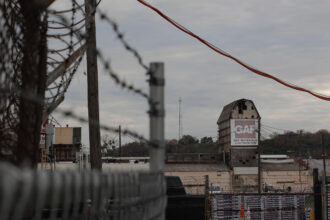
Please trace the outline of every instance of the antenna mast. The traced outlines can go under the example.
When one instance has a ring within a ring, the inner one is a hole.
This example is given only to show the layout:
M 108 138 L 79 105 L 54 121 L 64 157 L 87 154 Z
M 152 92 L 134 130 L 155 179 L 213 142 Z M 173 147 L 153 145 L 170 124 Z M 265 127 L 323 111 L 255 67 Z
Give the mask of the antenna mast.
M 182 100 L 180 96 L 179 101 L 179 121 L 178 136 L 178 141 L 181 139 L 182 135 L 182 121 L 181 106 Z

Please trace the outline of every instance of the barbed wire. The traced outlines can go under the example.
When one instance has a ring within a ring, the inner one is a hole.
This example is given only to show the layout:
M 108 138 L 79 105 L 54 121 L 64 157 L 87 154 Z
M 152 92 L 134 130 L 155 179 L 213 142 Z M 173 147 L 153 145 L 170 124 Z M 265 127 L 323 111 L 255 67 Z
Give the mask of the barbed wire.
M 97 11 L 99 14 L 100 19 L 105 21 L 112 26 L 114 32 L 116 33 L 117 37 L 123 45 L 126 50 L 132 53 L 137 60 L 141 67 L 145 69 L 147 71 L 146 74 L 147 75 L 151 74 L 150 73 L 148 66 L 145 64 L 144 63 L 142 57 L 138 52 L 138 51 L 128 44 L 128 43 L 124 38 L 124 34 L 120 31 L 117 23 L 111 19 L 103 12 L 99 9 Z
M 61 34 L 60 33 L 56 34 L 47 34 L 47 37 L 51 37 L 58 38 L 66 36 L 68 36 L 73 32 L 71 31 L 69 31 L 69 32 Z M 80 32 L 82 29 L 83 28 L 86 26 L 84 22 L 81 26 L 76 29 L 73 28 L 73 31 L 75 33 Z
M 50 85 L 48 85 L 45 100 L 49 110 L 52 105 L 58 104 L 64 100 L 64 96 L 76 72 L 77 72 L 84 55 L 84 53 L 79 53 L 78 56 L 73 55 L 85 44 L 85 39 L 79 34 L 85 26 L 85 23 L 76 28 L 72 27 L 78 25 L 75 23 L 82 23 L 81 19 L 77 22 L 74 20 L 79 16 L 85 18 L 85 14 L 81 6 L 76 0 L 71 0 L 71 9 L 62 11 L 48 10 L 48 13 L 52 16 L 48 23 L 59 24 L 64 28 L 53 28 L 48 27 L 49 32 L 46 36 L 54 42 L 50 45 L 56 45 L 56 48 L 48 48 L 49 53 L 48 64 L 51 73 L 56 77 Z M 66 19 L 59 19 L 60 16 Z M 62 20 L 66 20 L 65 24 Z
M 118 127 L 112 127 L 104 125 L 92 120 L 88 120 L 88 119 L 81 116 L 75 114 L 73 111 L 63 110 L 59 108 L 60 109 L 56 109 L 55 111 L 62 114 L 63 116 L 71 118 L 76 120 L 82 123 L 89 123 L 93 125 L 97 125 L 101 127 L 99 128 L 104 131 L 114 133 L 118 133 L 119 131 Z M 159 146 L 151 142 L 142 135 L 137 133 L 137 132 L 127 129 L 121 129 L 121 131 L 122 135 L 126 136 L 130 136 L 135 138 L 138 139 L 138 140 L 146 143 L 153 147 L 157 147 Z
M 70 110 L 64 110 L 60 108 L 57 108 L 53 111 L 62 115 L 62 116 L 70 118 L 78 121 L 82 123 L 90 123 L 90 124 L 99 126 L 101 130 L 114 133 L 118 133 L 120 128 L 116 127 L 107 126 L 103 124 L 102 124 L 95 120 L 91 120 L 84 117 L 78 115 L 72 111 Z M 10 90 L 6 90 L 0 89 L 1 94 L 5 94 L 10 97 L 13 93 L 17 94 L 17 93 L 23 98 L 31 102 L 38 104 L 43 105 L 44 101 L 44 99 L 35 95 L 30 91 L 23 91 L 18 88 L 11 88 Z M 159 145 L 150 141 L 142 135 L 136 132 L 129 129 L 121 129 L 121 131 L 122 135 L 126 136 L 130 136 L 135 138 L 142 142 L 146 142 L 149 146 L 157 148 Z
M 54 110 L 65 117 L 69 117 L 82 123 L 88 123 L 88 119 L 80 116 L 70 111 L 55 108 L 64 100 L 64 95 L 69 87 L 75 73 L 77 72 L 85 51 L 77 55 L 70 61 L 71 57 L 85 44 L 85 41 L 88 37 L 83 28 L 86 27 L 86 23 L 80 25 L 87 17 L 95 14 L 96 10 L 87 16 L 82 8 L 83 5 L 77 3 L 76 0 L 72 0 L 71 9 L 56 13 L 56 11 L 45 11 L 43 17 L 48 20 L 47 26 L 48 32 L 46 36 L 50 46 L 47 51 L 47 56 L 48 74 L 58 71 L 58 67 L 62 65 L 64 69 L 57 73 L 55 80 L 51 81 L 47 86 L 44 98 L 34 97 L 31 92 L 27 91 L 22 92 L 20 89 L 21 75 L 20 71 L 22 54 L 21 50 L 23 37 L 21 31 L 21 18 L 19 4 L 17 0 L 6 1 L 0 0 L 0 28 L 5 31 L 0 31 L 0 55 L 4 58 L 0 62 L 0 89 L 1 93 L 0 108 L 0 139 L 2 135 L 3 128 L 8 128 L 16 134 L 15 128 L 18 124 L 19 100 L 22 98 L 44 106 L 44 114 L 48 115 Z M 98 57 L 104 68 L 114 82 L 123 89 L 126 89 L 146 99 L 150 109 L 148 113 L 152 115 L 156 113 L 155 107 L 157 103 L 152 100 L 148 94 L 137 88 L 132 84 L 128 83 L 124 80 L 111 68 L 109 59 L 105 59 L 100 48 L 97 52 Z M 153 80 L 151 72 L 136 49 L 133 49 L 123 37 L 123 35 L 119 30 L 118 25 L 102 13 L 101 17 L 109 23 L 126 49 L 134 55 L 140 65 L 147 71 L 146 75 L 150 76 L 149 81 Z M 148 144 L 150 147 L 158 147 L 158 143 L 152 143 L 144 137 L 136 132 L 124 128 L 121 133 L 125 136 L 130 136 Z M 118 133 L 118 128 L 106 126 L 90 120 L 90 124 L 99 124 L 101 130 Z M 52 28 L 48 26 L 48 23 L 53 23 L 58 24 L 63 28 Z M 79 16 L 84 16 L 80 20 Z M 80 45 L 80 48 L 76 48 Z
M 123 89 L 126 89 L 140 96 L 141 96 L 147 100 L 150 106 L 149 114 L 156 114 L 156 110 L 155 106 L 158 104 L 152 100 L 147 93 L 143 92 L 142 89 L 137 88 L 132 84 L 127 82 L 119 77 L 119 75 L 111 68 L 110 61 L 105 59 L 104 55 L 103 54 L 99 48 L 97 48 L 97 53 L 98 57 L 102 64 L 104 69 L 108 72 L 110 77 L 114 80 L 114 82 L 118 85 Z M 143 62 L 142 56 L 131 46 L 130 46 L 124 38 L 122 33 L 119 30 L 118 25 L 107 16 L 103 13 L 99 11 L 94 11 L 100 13 L 100 17 L 108 22 L 113 26 L 113 30 L 116 32 L 117 36 L 121 41 L 124 46 L 128 51 L 132 52 L 138 61 L 141 66 L 146 70 L 147 70 L 146 75 L 150 77 L 149 81 L 153 79 L 153 77 L 150 70 L 149 69 Z M 62 16 L 58 16 L 62 21 L 63 24 L 67 24 L 68 22 L 66 18 Z M 86 39 L 87 38 L 86 34 L 80 33 L 79 30 L 77 34 L 82 38 Z
M 84 11 L 82 7 L 83 7 L 86 5 L 84 4 L 79 5 L 75 0 L 72 1 L 75 2 L 76 6 L 77 7 L 73 7 L 70 9 L 62 10 L 58 11 L 60 10 L 48 10 L 49 13 L 54 14 L 58 14 L 69 13 L 73 11 L 73 10 L 77 10 L 78 9 L 82 11 L 84 14 Z
M 8 142 L 3 142 L 3 137 L 8 129 L 13 133 L 17 133 L 17 127 L 19 123 L 18 112 L 19 114 L 20 94 L 13 88 L 21 88 L 22 78 L 21 71 L 23 52 L 22 53 L 23 37 L 23 19 L 20 6 L 20 2 L 16 0 L 4 1 L 6 0 L 0 0 L 0 54 L 1 58 L 0 63 L 0 90 L 12 90 L 10 97 L 3 93 L 0 94 L 0 149 L 11 147 L 15 147 L 15 141 L 12 141 L 9 145 Z M 51 84 L 46 91 L 44 101 L 43 103 L 46 109 L 62 100 L 63 100 L 64 94 L 67 90 L 74 74 L 76 72 L 82 57 L 77 57 L 76 62 L 73 62 L 71 67 L 67 66 L 58 80 Z M 49 70 L 54 69 L 63 62 L 66 64 L 67 54 L 71 54 L 75 47 L 79 46 L 79 43 L 83 43 L 81 39 L 73 40 L 74 33 L 74 29 L 70 29 L 68 35 L 57 38 L 58 42 L 52 41 L 47 45 L 56 46 L 54 45 L 60 46 L 59 41 L 66 46 L 65 50 L 61 49 L 57 49 L 50 48 L 46 57 L 48 61 Z M 47 19 L 48 15 L 47 11 L 44 11 L 40 16 L 42 27 L 40 25 L 40 30 L 42 34 L 41 38 L 44 39 L 45 20 Z M 75 19 L 75 11 L 72 11 L 71 18 L 71 23 L 73 23 Z M 48 40 L 53 39 L 56 33 L 52 32 L 55 34 L 47 36 Z M 67 41 L 64 37 L 68 39 Z
M 109 75 L 117 85 L 119 85 L 122 89 L 126 89 L 144 98 L 148 101 L 150 108 L 151 109 L 147 112 L 152 115 L 157 113 L 157 112 L 156 108 L 157 102 L 153 101 L 148 94 L 142 91 L 142 89 L 136 88 L 132 83 L 128 83 L 124 80 L 120 78 L 118 74 L 111 68 L 110 61 L 105 59 L 104 55 L 103 54 L 99 48 L 97 48 L 97 55 L 102 64 L 104 68 L 109 74 Z M 147 70 L 147 71 L 146 75 L 150 77 L 149 80 L 153 80 L 153 76 L 150 71 L 149 69 L 143 62 L 142 56 L 132 47 L 124 40 L 123 35 L 119 30 L 118 25 L 102 12 L 98 12 L 96 8 L 95 11 L 94 11 L 89 14 L 93 14 L 97 12 L 102 14 L 100 15 L 102 18 L 107 20 L 112 26 L 118 37 L 128 51 L 132 52 L 139 62 L 142 67 Z M 69 27 L 69 23 L 66 17 L 59 15 L 55 15 L 63 22 L 60 22 Z M 80 38 L 85 39 L 88 37 L 86 33 L 82 33 L 76 30 L 76 34 L 80 36 Z
M 110 76 L 114 81 L 117 85 L 120 85 L 122 89 L 126 89 L 132 92 L 141 96 L 147 100 L 150 106 L 150 110 L 149 113 L 151 114 L 155 114 L 156 109 L 155 107 L 157 103 L 153 100 L 152 100 L 148 94 L 144 92 L 140 89 L 135 88 L 133 84 L 130 84 L 125 81 L 122 79 L 120 79 L 119 75 L 112 70 L 110 63 L 110 61 L 106 60 L 100 50 L 97 50 L 98 57 L 103 65 L 103 68 L 108 72 Z
M 22 60 L 22 14 L 20 13 L 20 9 L 17 2 L 13 0 L 7 1 L 0 0 L 0 58 L 0 88 L 3 89 L 10 88 L 14 86 L 21 86 L 21 71 L 20 67 Z M 10 127 L 15 130 L 18 123 L 17 117 L 19 103 L 17 94 L 13 94 L 9 99 L 5 98 L 4 94 L 0 94 L 0 128 L 6 127 Z

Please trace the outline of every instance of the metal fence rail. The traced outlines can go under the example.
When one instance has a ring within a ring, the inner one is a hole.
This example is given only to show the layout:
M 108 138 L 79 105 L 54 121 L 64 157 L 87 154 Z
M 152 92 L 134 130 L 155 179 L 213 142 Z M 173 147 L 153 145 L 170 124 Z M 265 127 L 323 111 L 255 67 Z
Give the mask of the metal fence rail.
M 276 219 L 280 220 L 284 219 L 291 220 L 296 219 L 294 220 L 310 219 L 310 210 L 313 209 L 313 195 L 310 193 L 296 193 L 298 194 L 288 193 L 276 194 L 274 193 L 257 195 L 259 194 L 236 194 L 225 193 L 221 194 L 216 194 L 210 195 L 211 209 L 211 220 L 222 219 L 241 219 L 242 215 L 244 219 Z
M 103 173 L 96 171 L 74 172 L 75 171 L 59 172 L 52 172 L 38 171 L 26 168 L 19 169 L 8 164 L 0 163 L 0 213 L 1 219 L 126 219 L 164 219 L 166 203 L 166 183 L 163 175 L 158 173 L 139 172 L 131 173 Z

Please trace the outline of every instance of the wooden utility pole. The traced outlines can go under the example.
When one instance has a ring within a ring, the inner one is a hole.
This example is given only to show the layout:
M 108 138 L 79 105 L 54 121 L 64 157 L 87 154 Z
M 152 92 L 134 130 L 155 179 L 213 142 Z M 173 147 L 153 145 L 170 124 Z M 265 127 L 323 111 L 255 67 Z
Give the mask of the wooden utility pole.
M 18 164 L 26 163 L 32 167 L 36 167 L 39 159 L 39 151 L 40 133 L 42 121 L 43 100 L 45 95 L 47 67 L 47 44 L 46 39 L 47 25 L 46 20 L 41 22 L 41 15 L 46 7 L 41 1 L 35 0 L 20 0 L 19 3 L 20 4 L 23 21 L 23 26 L 22 30 L 23 34 L 23 45 L 22 49 L 23 57 L 21 67 L 22 81 L 19 108 L 18 144 L 15 150 L 16 162 Z
M 96 0 L 85 0 L 86 22 L 86 29 L 87 37 L 86 41 L 87 47 L 87 69 L 88 91 L 88 108 L 89 128 L 90 150 L 90 160 L 92 169 L 102 169 L 101 152 L 100 136 L 99 113 L 98 90 L 98 74 L 97 61 L 96 38 L 95 15 L 96 4 Z

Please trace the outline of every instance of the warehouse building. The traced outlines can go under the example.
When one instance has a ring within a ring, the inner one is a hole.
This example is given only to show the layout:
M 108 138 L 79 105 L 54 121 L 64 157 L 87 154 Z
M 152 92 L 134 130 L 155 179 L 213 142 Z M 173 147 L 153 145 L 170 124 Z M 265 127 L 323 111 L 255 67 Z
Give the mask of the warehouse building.
M 71 127 L 68 126 L 64 127 L 56 127 L 55 130 L 53 146 L 54 153 L 56 158 L 56 161 L 74 161 L 76 158 L 76 152 L 80 152 L 81 148 L 81 127 Z

